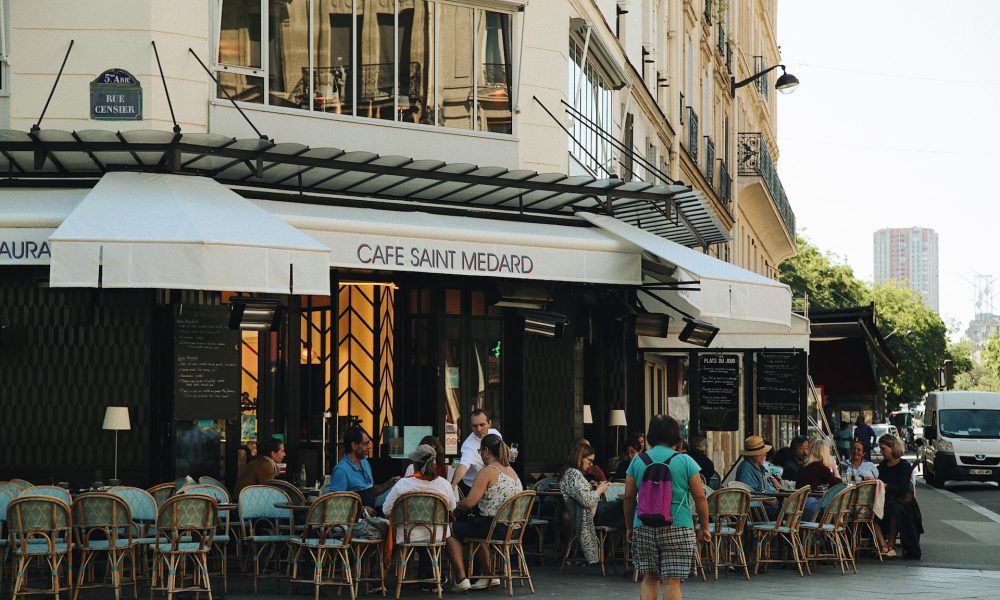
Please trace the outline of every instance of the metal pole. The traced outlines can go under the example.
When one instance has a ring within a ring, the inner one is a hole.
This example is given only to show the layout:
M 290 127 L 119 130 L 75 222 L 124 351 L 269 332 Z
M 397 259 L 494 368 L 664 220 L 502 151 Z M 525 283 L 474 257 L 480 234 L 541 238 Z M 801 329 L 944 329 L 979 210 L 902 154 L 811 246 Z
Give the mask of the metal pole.
M 41 122 L 43 119 L 53 96 L 56 88 L 60 80 L 69 55 L 76 40 L 71 40 L 61 65 L 55 81 L 37 123 L 32 126 L 31 131 L 33 132 L 39 130 Z

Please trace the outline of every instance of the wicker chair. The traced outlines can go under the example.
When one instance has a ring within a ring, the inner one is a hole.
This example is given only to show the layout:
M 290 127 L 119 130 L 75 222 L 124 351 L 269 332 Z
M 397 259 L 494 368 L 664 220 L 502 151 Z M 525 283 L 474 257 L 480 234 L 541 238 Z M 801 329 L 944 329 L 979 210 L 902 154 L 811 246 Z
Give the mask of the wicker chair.
M 8 550 L 7 529 L 6 523 L 8 506 L 13 499 L 12 495 L 4 490 L 0 489 L 0 597 L 3 597 L 3 585 L 6 580 L 6 574 Z
M 800 529 L 803 533 L 803 540 L 807 554 L 807 559 L 814 564 L 821 560 L 834 560 L 840 567 L 842 574 L 846 574 L 853 561 L 846 525 L 850 512 L 850 501 L 854 494 L 854 489 L 842 484 L 830 489 L 825 495 L 821 504 L 822 511 L 818 521 L 800 523 Z M 829 548 L 828 552 L 823 551 L 824 547 Z
M 156 525 L 156 541 L 153 545 L 153 567 L 150 594 L 157 590 L 166 592 L 167 600 L 171 600 L 175 592 L 207 592 L 209 600 L 213 600 L 207 562 L 214 540 L 218 520 L 216 500 L 212 497 L 198 494 L 182 494 L 170 498 L 159 507 Z M 179 585 L 176 577 L 188 560 L 194 568 L 192 586 L 184 587 L 183 574 Z
M 72 497 L 69 491 L 63 488 L 55 486 L 33 486 L 22 490 L 20 497 L 35 497 L 40 496 L 56 498 L 71 506 L 72 503 Z
M 146 491 L 153 497 L 157 507 L 163 506 L 168 499 L 175 495 L 177 488 L 174 482 L 168 482 L 152 486 Z
M 70 587 L 73 568 L 72 517 L 70 506 L 57 498 L 41 495 L 16 498 L 9 503 L 7 511 L 7 525 L 9 529 L 10 550 L 15 561 L 12 598 L 35 594 L 52 594 L 58 599 L 59 592 Z M 29 568 L 32 562 L 43 564 L 45 573 L 51 573 L 51 586 L 46 589 L 28 588 Z M 62 572 L 66 573 L 66 586 L 62 586 Z
M 22 489 L 26 489 L 30 487 L 34 487 L 34 484 L 24 479 L 18 478 L 14 478 L 9 481 L 13 484 L 16 485 Z
M 131 581 L 133 588 L 133 597 L 137 597 L 138 592 L 135 575 L 136 565 L 134 556 L 135 544 L 133 535 L 131 510 L 123 499 L 115 495 L 104 493 L 86 493 L 77 497 L 73 504 L 75 543 L 79 553 L 80 560 L 77 570 L 77 579 L 72 595 L 73 600 L 78 598 L 80 590 L 107 587 L 103 582 L 93 581 L 86 583 L 85 578 L 96 557 L 103 554 L 107 571 L 101 581 L 110 579 L 110 585 L 114 590 L 115 600 L 120 600 L 124 562 L 127 557 L 131 557 L 133 574 Z
M 228 593 L 228 574 L 227 570 L 228 554 L 228 546 L 231 540 L 235 539 L 236 535 L 233 524 L 230 519 L 230 510 L 226 509 L 218 511 L 219 519 L 218 528 L 213 543 L 213 548 L 219 556 L 219 570 L 215 572 L 221 575 L 223 582 L 223 594 Z M 183 487 L 178 491 L 178 495 L 198 494 L 212 497 L 219 504 L 231 504 L 229 492 L 224 487 L 220 487 L 210 484 L 195 484 Z
M 708 497 L 709 529 L 712 538 L 708 545 L 708 558 L 714 570 L 715 580 L 719 579 L 719 567 L 729 567 L 742 568 L 746 578 L 750 579 L 748 563 L 744 550 L 742 537 L 748 520 L 751 500 L 749 492 L 738 488 L 725 488 L 713 491 Z
M 131 527 L 133 540 L 135 544 L 132 554 L 133 563 L 138 565 L 138 571 L 141 571 L 143 578 L 148 577 L 149 569 L 149 549 L 157 541 L 154 536 L 157 513 L 157 505 L 151 494 L 141 488 L 126 486 L 118 486 L 111 489 L 110 493 L 122 499 L 128 505 L 132 519 Z M 133 569 L 133 582 L 139 578 L 139 574 Z
M 207 475 L 199 476 L 198 483 L 202 485 L 210 485 L 218 487 L 226 490 L 225 484 L 219 480 L 213 477 Z
M 553 534 L 553 542 L 557 553 L 560 546 L 560 521 L 562 510 L 562 498 L 550 496 L 542 496 L 534 503 L 533 514 L 529 526 L 533 529 L 536 536 L 537 552 L 541 564 L 544 565 L 545 559 L 544 547 L 546 530 L 551 530 Z M 558 477 L 548 477 L 540 480 L 534 484 L 533 489 L 537 492 L 547 491 L 554 486 L 558 489 Z
M 862 546 L 864 533 L 869 534 L 872 548 L 881 562 L 883 558 L 883 553 L 879 540 L 880 536 L 876 530 L 875 517 L 873 509 L 878 482 L 869 480 L 854 484 L 855 491 L 850 504 L 850 512 L 847 525 L 851 542 L 852 557 L 856 558 L 859 550 L 868 548 Z
M 283 556 L 287 567 L 290 541 L 295 537 L 286 532 L 291 530 L 294 515 L 290 509 L 277 508 L 274 504 L 291 502 L 288 495 L 283 491 L 272 486 L 260 485 L 250 485 L 241 490 L 239 498 L 239 511 L 242 543 L 246 545 L 247 555 L 253 566 L 253 592 L 257 595 L 259 579 L 266 577 L 287 577 L 287 571 L 280 568 Z M 273 563 L 275 567 L 268 571 L 268 565 Z
M 390 519 L 395 530 L 389 534 L 397 537 L 394 550 L 396 569 L 396 585 L 395 598 L 399 598 L 403 583 L 431 583 L 435 585 L 438 598 L 442 597 L 441 555 L 449 534 L 450 514 L 447 500 L 439 495 L 426 492 L 409 492 L 399 496 L 393 505 Z M 433 576 L 429 579 L 406 578 L 407 567 L 414 552 L 420 548 L 425 549 L 431 562 Z
M 17 498 L 20 494 L 23 489 L 26 489 L 18 485 L 8 481 L 3 481 L 5 482 L 0 482 L 0 491 L 6 492 L 8 494 L 13 498 Z
M 466 540 L 469 544 L 467 576 L 470 580 L 474 578 L 474 556 L 480 547 L 485 547 L 501 561 L 504 571 L 497 575 L 505 582 L 509 595 L 513 596 L 513 583 L 514 579 L 527 580 L 531 593 L 535 591 L 525 557 L 523 545 L 524 535 L 529 526 L 532 508 L 536 495 L 534 490 L 526 490 L 511 497 L 500 506 L 485 537 L 480 539 L 472 538 Z M 517 568 L 513 566 L 511 554 L 512 550 L 517 561 Z
M 803 486 L 786 498 L 775 520 L 771 522 L 753 524 L 753 531 L 757 540 L 755 574 L 758 573 L 760 566 L 776 563 L 785 563 L 785 559 L 772 557 L 773 542 L 786 542 L 791 552 L 792 560 L 803 577 L 803 565 L 806 573 L 811 574 L 799 533 L 799 526 L 801 519 L 810 490 L 810 486 Z
M 322 496 L 313 503 L 307 514 L 303 531 L 292 540 L 293 550 L 293 568 L 292 581 L 298 583 L 313 583 L 315 588 L 315 600 L 319 600 L 320 588 L 324 585 L 345 586 L 349 588 L 352 600 L 356 597 L 351 560 L 351 545 L 352 527 L 357 522 L 361 509 L 361 500 L 358 494 L 351 492 L 332 492 Z M 298 570 L 301 563 L 300 556 L 304 549 L 309 553 L 314 563 L 312 578 L 307 579 L 299 578 Z M 339 581 L 336 576 L 339 561 L 345 581 Z M 326 561 L 328 556 L 332 556 L 331 564 L 327 568 Z M 329 574 L 329 578 L 324 578 L 324 574 Z
M 289 497 L 292 503 L 302 505 L 306 504 L 306 499 L 302 491 L 294 485 L 285 481 L 276 479 L 272 479 L 264 483 L 264 485 L 268 485 L 284 491 Z

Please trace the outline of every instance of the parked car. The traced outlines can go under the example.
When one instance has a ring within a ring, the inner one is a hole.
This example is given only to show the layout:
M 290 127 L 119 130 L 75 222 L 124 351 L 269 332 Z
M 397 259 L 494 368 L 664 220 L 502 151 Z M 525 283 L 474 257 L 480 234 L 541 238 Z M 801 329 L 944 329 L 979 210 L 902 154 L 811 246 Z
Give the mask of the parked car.
M 877 440 L 886 434 L 892 434 L 899 437 L 899 432 L 897 426 L 890 424 L 872 424 L 871 426 L 875 433 L 876 439 Z M 876 443 L 872 450 L 872 462 L 879 463 L 883 460 L 880 447 Z

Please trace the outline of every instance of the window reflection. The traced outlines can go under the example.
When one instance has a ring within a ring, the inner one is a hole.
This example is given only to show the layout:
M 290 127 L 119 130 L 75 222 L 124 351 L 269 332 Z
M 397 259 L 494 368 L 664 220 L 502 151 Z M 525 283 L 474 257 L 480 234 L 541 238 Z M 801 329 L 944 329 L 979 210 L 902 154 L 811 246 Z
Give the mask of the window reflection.
M 390 120 L 394 119 L 394 69 L 395 63 L 394 50 L 395 0 L 356 2 L 355 8 L 357 28 L 357 55 L 361 66 L 358 78 L 358 114 L 365 117 Z
M 269 104 L 277 106 L 308 108 L 309 26 L 308 0 L 270 0 L 268 50 L 269 48 Z
M 480 23 L 484 25 L 478 45 L 481 53 L 477 95 L 479 106 L 478 118 L 479 129 L 499 133 L 512 133 L 512 107 L 510 94 L 511 68 L 511 15 L 494 12 L 479 12 Z
M 264 85 L 264 78 L 228 72 L 218 72 L 217 77 L 222 87 L 234 100 L 253 103 L 263 103 Z M 225 98 L 227 96 L 220 90 L 217 95 L 221 98 Z
M 473 9 L 445 4 L 439 5 L 440 19 L 439 67 L 440 71 L 441 97 L 439 116 L 439 123 L 446 127 L 464 129 L 473 129 L 474 72 L 473 67 Z
M 428 124 L 434 124 L 434 32 L 434 3 L 423 1 L 401 0 L 399 4 L 398 29 L 399 66 L 398 71 L 399 93 L 399 120 L 406 122 Z
M 352 0 L 331 0 L 314 3 L 314 43 L 315 65 L 313 110 L 350 115 L 354 114 L 353 82 L 354 76 L 352 42 L 354 32 L 352 8 Z
M 221 13 L 218 60 L 220 64 L 257 68 L 261 68 L 261 8 L 259 0 L 224 0 Z

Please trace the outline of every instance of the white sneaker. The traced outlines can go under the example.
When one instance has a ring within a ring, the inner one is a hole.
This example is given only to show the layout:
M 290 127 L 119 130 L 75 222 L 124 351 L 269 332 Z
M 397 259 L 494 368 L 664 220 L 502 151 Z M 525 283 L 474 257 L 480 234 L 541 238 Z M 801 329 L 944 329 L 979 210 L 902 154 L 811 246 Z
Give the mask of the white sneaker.
M 463 592 L 467 591 L 472 588 L 472 586 L 468 578 L 467 578 L 455 583 L 451 586 L 450 591 L 454 593 Z
M 471 585 L 469 589 L 476 590 L 480 590 L 487 589 L 494 586 L 499 586 L 501 582 L 499 578 L 487 579 L 489 578 L 479 578 L 475 583 Z

